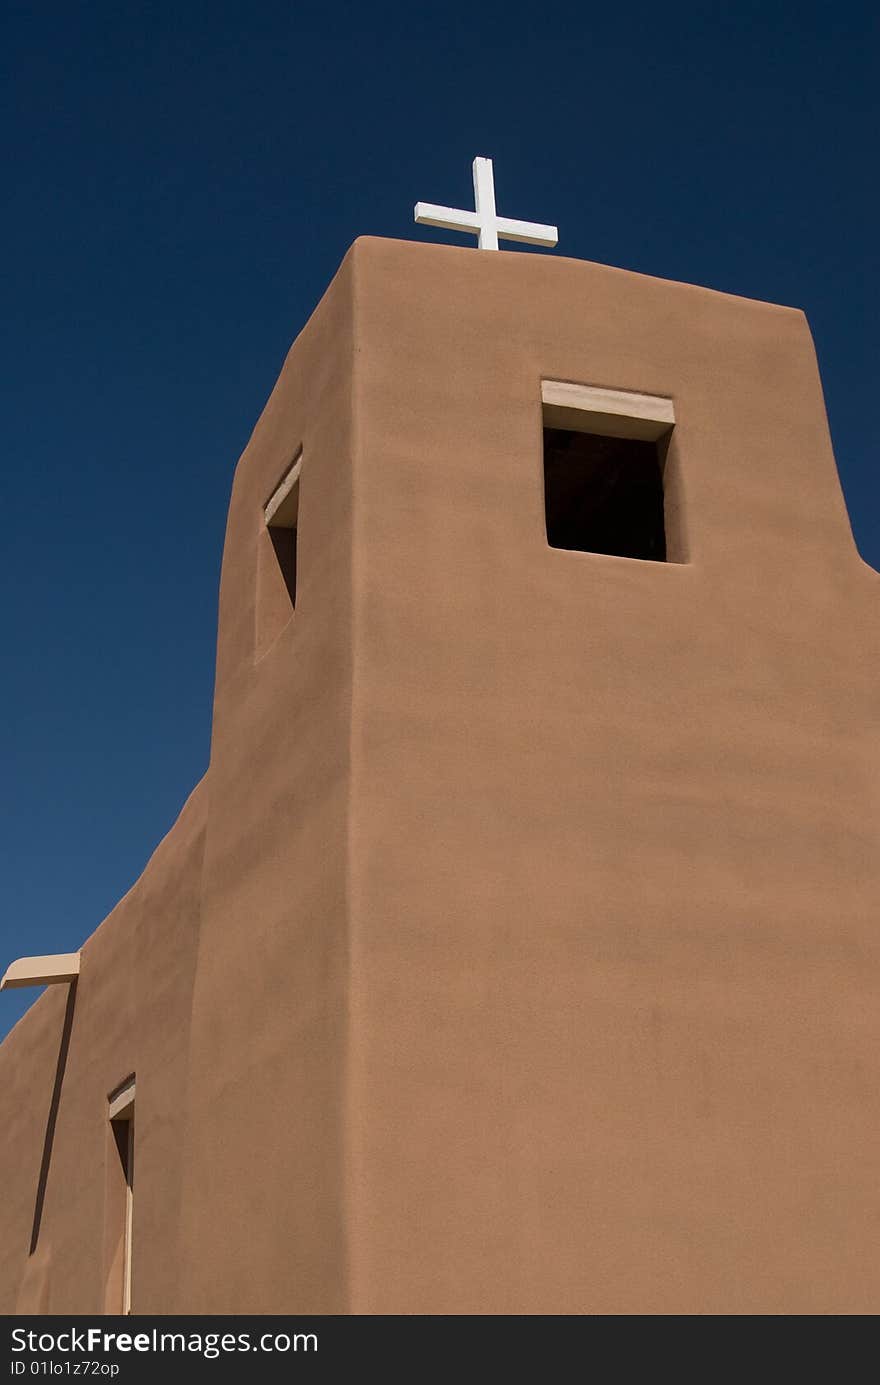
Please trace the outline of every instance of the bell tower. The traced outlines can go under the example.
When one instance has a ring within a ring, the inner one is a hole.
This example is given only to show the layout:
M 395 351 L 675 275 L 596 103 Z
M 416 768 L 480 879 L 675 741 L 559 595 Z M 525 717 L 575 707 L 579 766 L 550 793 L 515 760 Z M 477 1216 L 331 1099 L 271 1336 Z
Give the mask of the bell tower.
M 193 1024 L 182 1293 L 192 1308 L 373 1313 L 800 1313 L 866 1311 L 876 1278 L 874 1144 L 878 1124 L 876 692 L 878 576 L 857 557 L 834 465 L 811 338 L 801 312 L 573 260 L 369 239 L 358 241 L 288 362 L 236 476 L 223 574 L 211 810 Z M 260 605 L 281 570 L 266 513 L 297 465 L 296 596 L 268 643 Z

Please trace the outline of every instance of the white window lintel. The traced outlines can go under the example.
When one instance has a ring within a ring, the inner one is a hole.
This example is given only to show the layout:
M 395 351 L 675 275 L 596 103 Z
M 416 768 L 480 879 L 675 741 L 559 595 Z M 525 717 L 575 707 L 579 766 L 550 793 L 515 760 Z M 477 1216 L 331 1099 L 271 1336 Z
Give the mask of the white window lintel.
M 290 466 L 264 507 L 264 516 L 266 525 L 278 528 L 296 528 L 298 512 L 298 493 L 296 489 L 302 466 L 302 449 L 300 448 Z
M 108 1099 L 109 1105 L 108 1116 L 109 1120 L 130 1119 L 132 1114 L 135 1100 L 135 1078 L 131 1077 L 111 1093 Z
M 657 440 L 670 432 L 675 423 L 674 405 L 670 398 L 569 382 L 544 379 L 541 383 L 544 425 L 548 427 L 642 440 Z

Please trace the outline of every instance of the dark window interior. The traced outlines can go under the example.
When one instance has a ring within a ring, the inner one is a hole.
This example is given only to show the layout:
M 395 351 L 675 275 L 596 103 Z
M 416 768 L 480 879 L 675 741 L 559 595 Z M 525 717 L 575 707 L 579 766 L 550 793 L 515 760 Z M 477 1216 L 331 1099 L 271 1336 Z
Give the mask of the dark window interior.
M 604 436 L 560 429 L 544 428 L 544 463 L 547 536 L 550 547 L 657 561 L 666 561 L 663 482 L 660 451 L 657 442 Z
M 269 532 L 274 551 L 293 607 L 296 603 L 296 565 L 297 531 L 295 527 L 282 527 L 270 524 Z

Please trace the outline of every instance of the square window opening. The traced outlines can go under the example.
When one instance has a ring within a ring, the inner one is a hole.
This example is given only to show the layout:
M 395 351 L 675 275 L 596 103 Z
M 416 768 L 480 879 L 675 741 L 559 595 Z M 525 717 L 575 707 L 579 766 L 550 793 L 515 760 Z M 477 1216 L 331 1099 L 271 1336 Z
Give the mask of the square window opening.
M 668 551 L 667 522 L 670 513 L 666 471 L 667 454 L 674 424 L 672 401 L 664 398 L 545 380 L 542 384 L 544 484 L 547 542 L 553 548 L 657 562 L 679 561 L 680 542 L 673 533 L 673 555 Z M 677 501 L 671 512 L 677 514 Z
M 657 443 L 644 440 L 605 436 L 564 429 L 544 428 L 544 467 L 547 538 L 551 547 L 663 562 L 666 558 L 662 465 Z

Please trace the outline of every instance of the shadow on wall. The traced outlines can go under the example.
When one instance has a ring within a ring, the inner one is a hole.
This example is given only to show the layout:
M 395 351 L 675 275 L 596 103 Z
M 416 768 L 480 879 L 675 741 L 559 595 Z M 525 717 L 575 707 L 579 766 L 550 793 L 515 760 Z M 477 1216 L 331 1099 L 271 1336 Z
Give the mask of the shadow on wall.
M 50 1166 L 58 1111 L 73 1024 L 77 989 L 77 979 L 70 982 L 53 1087 L 48 1114 L 35 1201 L 29 1254 L 33 1255 L 38 1243 L 49 1170 Z

